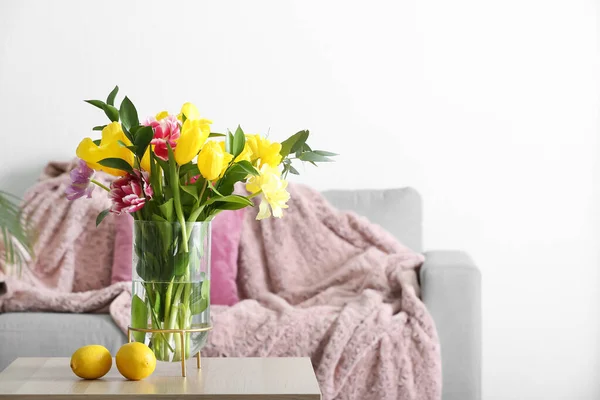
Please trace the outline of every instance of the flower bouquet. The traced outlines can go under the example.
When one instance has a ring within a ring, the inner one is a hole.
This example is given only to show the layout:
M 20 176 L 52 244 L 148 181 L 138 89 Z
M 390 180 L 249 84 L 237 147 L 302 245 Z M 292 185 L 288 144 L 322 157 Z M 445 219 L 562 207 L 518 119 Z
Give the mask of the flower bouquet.
M 211 133 L 211 121 L 202 117 L 193 103 L 185 103 L 177 116 L 164 111 L 140 123 L 134 104 L 125 96 L 117 110 L 114 104 L 118 90 L 116 86 L 105 101 L 85 100 L 90 104 L 104 111 L 110 122 L 92 129 L 101 132 L 101 139 L 84 138 L 76 150 L 80 163 L 71 173 L 72 183 L 65 192 L 70 201 L 85 196 L 90 197 L 95 186 L 106 190 L 112 202 L 111 207 L 101 212 L 96 219 L 97 226 L 108 214 L 130 213 L 134 219 L 131 326 L 134 340 L 147 343 L 160 361 L 177 361 L 195 355 L 205 343 L 210 323 L 210 222 L 219 212 L 253 206 L 252 197 L 261 196 L 257 218 L 281 217 L 289 199 L 286 178 L 288 173 L 299 174 L 293 164 L 294 160 L 316 163 L 332 161 L 333 153 L 311 149 L 307 142 L 309 131 L 302 130 L 280 143 L 272 141 L 258 134 L 248 135 L 238 126 L 235 132 Z M 93 178 L 95 171 L 103 171 L 117 178 L 108 187 Z M 247 193 L 234 193 L 234 184 L 244 182 Z

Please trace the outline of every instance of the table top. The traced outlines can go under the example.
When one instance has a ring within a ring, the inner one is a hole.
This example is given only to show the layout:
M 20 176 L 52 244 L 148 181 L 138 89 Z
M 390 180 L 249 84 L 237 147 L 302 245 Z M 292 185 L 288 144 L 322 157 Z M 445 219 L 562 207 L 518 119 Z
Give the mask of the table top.
M 157 362 L 156 371 L 149 377 L 140 381 L 127 381 L 119 373 L 113 359 L 113 366 L 107 375 L 97 380 L 84 380 L 77 377 L 70 371 L 70 358 L 18 358 L 0 374 L 0 399 L 18 398 L 31 400 L 38 399 L 50 400 L 59 399 L 142 399 L 180 398 L 199 399 L 217 398 L 223 400 L 265 399 L 270 400 L 320 400 L 322 396 L 309 358 L 202 358 L 202 368 L 198 370 L 194 359 L 187 362 L 187 378 L 181 377 L 181 367 L 179 363 Z

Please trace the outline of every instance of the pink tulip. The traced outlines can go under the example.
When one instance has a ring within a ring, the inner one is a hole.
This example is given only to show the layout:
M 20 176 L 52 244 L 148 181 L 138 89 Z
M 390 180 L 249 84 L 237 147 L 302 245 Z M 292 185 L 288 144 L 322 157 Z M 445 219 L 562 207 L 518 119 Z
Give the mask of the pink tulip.
M 148 173 L 135 170 L 133 174 L 128 174 L 112 182 L 111 186 L 111 190 L 109 195 L 113 203 L 110 209 L 111 213 L 120 214 L 124 212 L 133 213 L 143 208 L 145 204 L 146 198 L 151 199 L 153 194 L 153 190 L 149 184 Z
M 158 121 L 155 117 L 149 117 L 145 124 L 147 126 L 151 126 L 154 130 L 154 135 L 151 143 L 154 147 L 154 152 L 157 157 L 165 161 L 168 161 L 168 154 L 167 141 L 174 150 L 180 135 L 180 127 L 179 122 L 175 116 L 170 115 Z

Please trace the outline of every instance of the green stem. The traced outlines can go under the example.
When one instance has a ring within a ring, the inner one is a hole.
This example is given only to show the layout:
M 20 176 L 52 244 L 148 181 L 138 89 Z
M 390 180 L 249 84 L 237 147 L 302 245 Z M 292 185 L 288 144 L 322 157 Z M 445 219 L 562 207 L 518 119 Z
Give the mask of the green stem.
M 182 236 L 184 239 L 187 238 L 187 227 L 185 221 L 184 215 L 182 210 L 179 187 L 179 167 L 176 165 L 172 149 L 169 143 L 167 142 L 168 151 L 169 157 L 169 171 L 175 209 L 179 223 L 180 223 L 182 232 Z M 183 245 L 183 252 L 185 253 L 189 252 L 187 240 L 183 240 L 182 247 Z
M 153 152 L 150 152 L 150 163 L 151 169 L 150 174 L 150 179 L 152 183 L 152 187 L 154 192 L 154 198 L 159 199 L 162 203 L 162 171 L 160 171 L 160 166 L 155 160 Z
M 110 189 L 106 186 L 98 181 L 94 179 L 91 179 L 90 182 L 95 184 L 103 189 L 108 192 L 110 192 Z
M 166 291 L 165 298 L 165 321 L 170 312 L 171 304 L 172 291 L 173 291 L 174 278 L 173 276 Z

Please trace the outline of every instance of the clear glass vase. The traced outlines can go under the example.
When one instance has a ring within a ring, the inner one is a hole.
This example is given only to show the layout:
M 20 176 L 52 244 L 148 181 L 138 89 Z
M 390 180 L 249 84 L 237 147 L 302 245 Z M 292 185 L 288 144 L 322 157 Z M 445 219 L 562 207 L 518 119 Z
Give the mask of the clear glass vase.
M 133 230 L 133 285 L 131 315 L 131 328 L 138 328 L 172 330 L 208 328 L 210 321 L 210 222 L 187 223 L 184 230 L 179 223 L 144 221 L 135 220 Z M 133 331 L 132 337 L 135 341 L 144 342 L 152 349 L 157 359 L 163 361 L 180 361 L 195 356 L 206 343 L 208 331 L 186 332 L 183 347 L 180 333 L 150 332 L 146 333 Z

